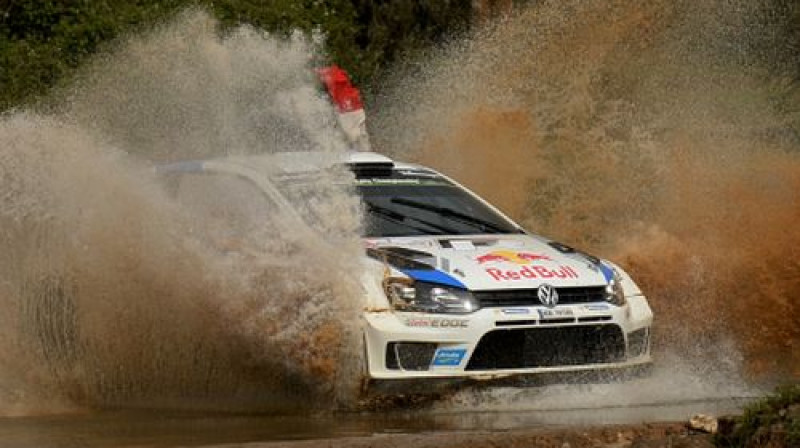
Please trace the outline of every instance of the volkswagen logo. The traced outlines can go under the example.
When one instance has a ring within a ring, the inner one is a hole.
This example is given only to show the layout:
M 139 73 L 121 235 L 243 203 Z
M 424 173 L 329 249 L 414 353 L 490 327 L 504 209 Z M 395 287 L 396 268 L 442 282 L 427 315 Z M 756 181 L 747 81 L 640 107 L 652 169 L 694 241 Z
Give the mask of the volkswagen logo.
M 555 307 L 558 303 L 558 294 L 555 287 L 551 285 L 547 284 L 543 284 L 538 287 L 537 292 L 538 298 L 541 303 L 546 306 L 551 308 Z

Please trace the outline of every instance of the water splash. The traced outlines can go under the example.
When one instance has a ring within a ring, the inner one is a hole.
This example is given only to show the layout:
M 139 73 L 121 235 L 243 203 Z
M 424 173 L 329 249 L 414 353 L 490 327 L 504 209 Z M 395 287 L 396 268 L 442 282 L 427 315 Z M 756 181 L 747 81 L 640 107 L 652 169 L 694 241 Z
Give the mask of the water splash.
M 373 118 L 373 142 L 389 153 L 430 164 L 466 183 L 533 230 L 614 260 L 628 269 L 649 297 L 656 316 L 655 353 L 658 364 L 675 355 L 696 367 L 697 376 L 728 370 L 725 358 L 741 359 L 730 378 L 772 380 L 800 374 L 800 334 L 796 325 L 800 270 L 797 260 L 800 160 L 790 116 L 778 106 L 793 91 L 780 72 L 793 53 L 780 34 L 781 16 L 775 2 L 649 2 L 645 5 L 626 2 L 544 1 L 518 10 L 515 14 L 432 55 L 427 65 L 409 67 L 378 97 Z
M 113 52 L 99 56 L 80 75 L 77 84 L 59 93 L 60 105 L 47 115 L 22 112 L 6 114 L 0 121 L 0 253 L 0 415 L 31 414 L 99 407 L 162 407 L 284 411 L 324 408 L 353 399 L 358 380 L 358 285 L 348 273 L 356 272 L 362 249 L 358 237 L 358 214 L 345 221 L 339 211 L 357 199 L 339 186 L 341 173 L 319 180 L 317 195 L 337 204 L 333 225 L 339 238 L 335 247 L 314 232 L 299 229 L 265 232 L 230 246 L 227 224 L 174 201 L 151 169 L 154 162 L 320 148 L 335 153 L 344 149 L 328 105 L 315 89 L 308 64 L 313 51 L 300 39 L 279 41 L 245 26 L 220 39 L 214 30 L 216 24 L 203 11 L 189 11 L 148 34 L 123 40 Z M 255 207 L 253 197 L 238 195 L 244 212 Z M 271 209 L 269 218 L 280 222 L 285 212 Z
M 358 353 L 340 351 L 357 347 L 356 281 L 346 273 L 358 271 L 357 220 L 332 220 L 343 240 L 334 248 L 304 232 L 268 235 L 231 254 L 212 222 L 173 202 L 149 167 L 165 161 L 322 147 L 334 152 L 343 149 L 328 106 L 316 93 L 307 64 L 312 53 L 301 40 L 277 41 L 245 26 L 220 39 L 206 13 L 191 11 L 143 36 L 132 37 L 88 66 L 74 85 L 60 92 L 57 110 L 46 116 L 23 112 L 4 116 L 0 124 L 0 251 L 0 414 L 28 414 L 86 407 L 155 406 L 287 410 L 297 406 L 326 407 L 332 396 L 347 401 Z M 567 1 L 540 2 L 434 55 L 413 75 L 401 70 L 397 88 L 385 90 L 371 109 L 375 146 L 385 152 L 430 163 L 479 191 L 530 228 L 620 262 L 638 279 L 656 311 L 656 381 L 607 386 L 506 392 L 478 400 L 490 410 L 493 397 L 513 406 L 554 405 L 566 394 L 567 406 L 593 393 L 597 404 L 633 391 L 632 403 L 671 397 L 669 390 L 693 395 L 712 389 L 739 395 L 744 377 L 769 374 L 781 377 L 798 373 L 800 338 L 795 323 L 800 264 L 795 261 L 800 160 L 776 99 L 791 91 L 760 55 L 763 48 L 780 57 L 780 43 L 769 39 L 770 4 L 755 2 L 595 2 Z M 348 206 L 352 198 L 323 179 L 320 194 Z

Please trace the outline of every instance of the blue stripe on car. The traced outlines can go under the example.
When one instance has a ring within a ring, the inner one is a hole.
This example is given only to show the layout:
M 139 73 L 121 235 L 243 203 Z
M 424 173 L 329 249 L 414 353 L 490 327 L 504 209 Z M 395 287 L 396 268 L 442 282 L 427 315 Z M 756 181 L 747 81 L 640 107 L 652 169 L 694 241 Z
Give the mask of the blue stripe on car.
M 400 270 L 414 280 L 432 283 L 434 283 L 466 289 L 465 285 L 457 279 L 441 271 L 435 270 Z
M 609 283 L 613 280 L 614 276 L 614 273 L 612 268 L 601 262 L 602 263 L 598 263 L 598 266 L 603 274 L 607 283 Z

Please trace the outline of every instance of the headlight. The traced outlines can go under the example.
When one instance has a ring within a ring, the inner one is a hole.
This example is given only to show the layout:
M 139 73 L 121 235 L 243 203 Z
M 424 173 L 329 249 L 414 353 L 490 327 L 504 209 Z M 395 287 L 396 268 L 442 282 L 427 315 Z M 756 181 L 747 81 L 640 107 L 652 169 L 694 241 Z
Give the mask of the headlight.
M 387 296 L 394 309 L 402 311 L 461 314 L 472 313 L 479 308 L 477 301 L 469 291 L 462 289 L 449 287 L 441 285 L 414 281 L 406 278 L 389 278 L 384 281 L 384 289 Z
M 625 294 L 622 285 L 622 279 L 617 270 L 612 268 L 613 274 L 612 279 L 606 287 L 606 301 L 617 306 L 622 306 L 626 304 Z

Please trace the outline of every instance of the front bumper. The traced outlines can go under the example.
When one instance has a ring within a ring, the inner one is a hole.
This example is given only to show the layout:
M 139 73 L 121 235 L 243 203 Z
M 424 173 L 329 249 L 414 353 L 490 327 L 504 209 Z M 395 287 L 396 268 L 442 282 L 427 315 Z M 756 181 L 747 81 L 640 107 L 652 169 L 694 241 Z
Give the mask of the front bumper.
M 559 306 L 552 309 L 540 306 L 497 308 L 485 308 L 467 315 L 450 315 L 381 311 L 365 313 L 366 327 L 365 331 L 369 376 L 374 379 L 427 378 L 467 378 L 486 379 L 521 374 L 552 373 L 624 368 L 650 363 L 650 328 L 652 324 L 652 313 L 644 296 L 634 296 L 622 307 L 601 303 Z

